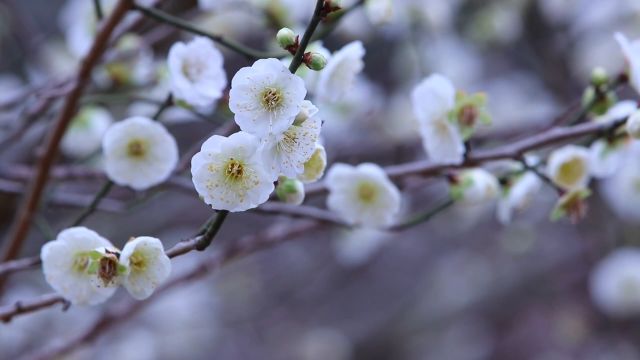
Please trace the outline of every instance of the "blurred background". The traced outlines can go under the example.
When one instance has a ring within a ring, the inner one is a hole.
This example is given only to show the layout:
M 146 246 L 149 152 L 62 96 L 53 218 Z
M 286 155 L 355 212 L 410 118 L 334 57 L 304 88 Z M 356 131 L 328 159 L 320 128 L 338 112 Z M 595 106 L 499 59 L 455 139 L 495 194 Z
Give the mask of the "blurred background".
M 598 262 L 618 247 L 639 245 L 640 239 L 640 165 L 627 165 L 625 169 L 593 182 L 588 215 L 578 224 L 548 221 L 557 193 L 545 185 L 526 210 L 505 225 L 496 221 L 495 204 L 451 207 L 427 223 L 399 233 L 325 226 L 301 237 L 234 262 L 204 278 L 150 298 L 147 307 L 104 333 L 94 342 L 67 355 L 69 359 L 370 359 L 538 359 L 640 359 L 640 324 L 636 316 L 610 317 L 598 309 L 590 297 L 589 276 Z M 613 77 L 623 69 L 624 59 L 612 35 L 621 31 L 632 39 L 640 36 L 640 2 L 633 0 L 395 0 L 392 15 L 383 25 L 372 21 L 361 6 L 349 13 L 323 43 L 331 52 L 354 40 L 362 40 L 366 50 L 364 71 L 357 79 L 349 95 L 335 103 L 318 103 L 324 122 L 323 135 L 330 163 L 372 161 L 384 166 L 425 159 L 410 102 L 411 89 L 433 71 L 447 75 L 460 90 L 487 93 L 493 125 L 474 138 L 473 148 L 490 147 L 546 129 L 557 115 L 580 100 L 594 67 L 604 67 Z M 91 0 L 0 0 L 0 230 L 4 239 L 21 199 L 21 194 L 50 123 L 62 106 L 58 93 L 75 69 L 95 23 Z M 167 94 L 165 61 L 170 45 L 191 35 L 148 20 L 134 24 L 130 43 L 121 44 L 128 56 L 111 59 L 94 71 L 92 83 L 81 104 L 106 109 L 115 121 L 132 114 L 151 114 Z M 212 212 L 188 186 L 166 185 L 140 193 L 118 186 L 86 224 L 121 247 L 131 235 L 159 236 L 167 247 L 193 234 Z M 260 49 L 276 50 L 275 33 L 284 25 L 301 32 L 314 9 L 314 0 L 217 1 L 210 10 L 199 9 L 196 1 L 160 1 L 162 8 L 202 28 Z M 73 307 L 62 313 L 58 307 L 19 317 L 0 327 L 0 359 L 11 359 L 83 332 L 112 304 L 129 300 L 121 289 L 109 303 L 92 308 Z M 21 256 L 37 255 L 41 246 L 75 218 L 103 181 L 87 176 L 53 178 Z M 180 143 L 181 155 L 233 117 L 223 100 L 214 111 L 199 117 L 175 106 L 161 118 Z M 431 207 L 448 194 L 445 179 L 413 177 L 401 180 L 405 215 Z M 244 235 L 258 232 L 273 224 L 295 224 L 292 218 L 249 212 L 230 216 L 213 247 L 222 247 Z M 12 275 L 0 305 L 52 291 L 38 269 Z M 60 166 L 100 169 L 100 154 L 78 155 L 71 150 L 59 157 Z M 205 255 L 194 253 L 174 259 L 174 275 L 191 269 Z M 223 48 L 228 78 L 250 61 Z M 324 208 L 324 196 L 309 197 L 306 203 Z M 636 100 L 636 93 L 623 87 L 619 98 Z M 183 178 L 189 185 L 188 169 Z

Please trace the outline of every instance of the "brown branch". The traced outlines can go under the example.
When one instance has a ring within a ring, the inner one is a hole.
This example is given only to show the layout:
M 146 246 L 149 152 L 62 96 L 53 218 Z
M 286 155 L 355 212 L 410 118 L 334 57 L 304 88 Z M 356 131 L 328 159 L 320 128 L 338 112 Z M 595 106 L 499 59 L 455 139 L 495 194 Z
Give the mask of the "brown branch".
M 462 164 L 455 165 L 436 163 L 426 160 L 390 166 L 383 168 L 390 178 L 396 179 L 408 176 L 426 176 L 439 174 L 447 170 L 477 166 L 491 161 L 520 158 L 529 151 L 538 150 L 589 135 L 600 134 L 607 134 L 610 130 L 623 126 L 627 119 L 621 119 L 611 122 L 594 122 L 581 124 L 569 127 L 557 127 L 515 142 L 497 147 L 492 149 L 471 151 Z M 324 183 L 320 182 L 306 186 L 305 191 L 307 195 L 319 194 L 327 191 Z
M 29 231 L 32 219 L 36 211 L 48 180 L 50 170 L 56 158 L 60 142 L 70 121 L 76 113 L 79 100 L 90 79 L 92 71 L 106 49 L 111 35 L 115 28 L 122 20 L 132 5 L 132 0 L 120 0 L 98 34 L 88 54 L 81 64 L 74 87 L 68 95 L 59 116 L 55 122 L 55 126 L 46 142 L 45 150 L 39 162 L 36 175 L 30 185 L 28 193 L 11 228 L 0 257 L 2 261 L 14 259 L 18 254 Z M 4 280 L 0 277 L 0 289 Z
M 194 270 L 169 282 L 157 292 L 161 292 L 176 285 L 202 276 L 237 258 L 246 256 L 266 247 L 271 247 L 297 236 L 304 234 L 320 225 L 320 223 L 312 221 L 306 221 L 291 225 L 291 221 L 277 224 L 260 233 L 239 238 L 232 242 L 226 247 L 205 257 Z M 27 300 L 22 300 L 10 305 L 0 307 L 0 321 L 9 322 L 13 317 L 47 308 L 59 303 L 67 303 L 63 297 L 55 293 L 50 293 Z M 194 250 L 202 237 L 197 236 L 178 243 L 165 253 L 171 258 L 183 255 Z M 40 263 L 38 258 L 36 263 L 29 264 L 32 268 Z M 147 302 L 137 302 L 134 304 L 143 304 Z
M 51 293 L 27 300 L 16 301 L 13 305 L 0 308 L 0 321 L 5 322 L 9 322 L 14 317 L 18 315 L 34 312 L 38 310 L 50 307 L 57 304 L 63 304 L 63 310 L 67 310 L 70 305 L 68 301 L 56 293 Z

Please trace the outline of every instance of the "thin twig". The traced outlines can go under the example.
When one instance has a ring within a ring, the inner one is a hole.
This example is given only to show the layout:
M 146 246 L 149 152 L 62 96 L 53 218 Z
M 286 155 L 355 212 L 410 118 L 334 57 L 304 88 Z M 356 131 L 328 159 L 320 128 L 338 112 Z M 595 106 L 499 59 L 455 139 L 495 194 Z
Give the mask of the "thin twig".
M 206 37 L 219 44 L 244 56 L 250 60 L 275 57 L 276 58 L 282 57 L 286 54 L 280 53 L 274 54 L 253 49 L 234 41 L 219 35 L 209 33 L 192 25 L 187 21 L 164 12 L 156 8 L 143 6 L 138 4 L 134 4 L 134 8 L 146 16 L 160 22 L 166 23 L 189 32 Z
M 295 74 L 298 69 L 302 63 L 305 52 L 308 45 L 318 25 L 322 19 L 323 15 L 322 16 L 325 0 L 317 0 L 313 15 L 307 28 L 305 32 L 298 48 L 290 64 L 289 69 L 291 73 Z
M 98 206 L 103 198 L 106 197 L 114 185 L 114 183 L 110 180 L 106 180 L 91 202 L 87 207 L 73 222 L 71 226 L 79 226 L 90 216 L 97 210 Z

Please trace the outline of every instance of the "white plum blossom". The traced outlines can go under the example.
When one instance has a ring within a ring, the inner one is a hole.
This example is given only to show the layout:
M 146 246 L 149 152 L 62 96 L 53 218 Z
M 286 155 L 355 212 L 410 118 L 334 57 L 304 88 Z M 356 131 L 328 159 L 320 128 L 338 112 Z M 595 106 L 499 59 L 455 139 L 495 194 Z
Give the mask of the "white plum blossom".
M 223 65 L 224 59 L 222 54 L 210 39 L 203 37 L 196 37 L 188 43 L 178 42 L 171 47 L 168 58 L 168 63 L 171 91 L 175 98 L 188 104 L 198 109 L 207 109 L 213 106 L 217 100 L 221 98 L 224 90 L 227 85 L 227 77 Z
M 300 111 L 307 92 L 303 80 L 295 74 L 291 74 L 289 70 L 277 59 L 262 59 L 255 62 L 252 66 L 240 69 L 233 77 L 229 97 L 229 108 L 235 115 L 235 120 L 241 130 L 262 138 L 274 134 L 282 133 L 289 128 Z
M 629 41 L 624 35 L 620 33 L 616 33 L 615 36 L 616 41 L 618 42 L 621 48 L 627 63 L 629 72 L 629 82 L 636 91 L 640 92 L 640 40 Z
M 55 240 L 49 241 L 42 247 L 40 256 L 46 281 L 60 294 L 75 305 L 94 305 L 104 302 L 117 290 L 113 287 L 96 287 L 96 273 L 91 273 L 90 268 L 92 261 L 92 252 L 100 248 L 112 248 L 111 243 L 92 230 L 82 227 L 74 227 L 61 231 Z
M 452 83 L 445 77 L 439 74 L 433 74 L 416 86 L 412 93 L 412 100 L 414 112 L 418 121 L 424 147 L 430 159 L 436 162 L 458 164 L 462 162 L 465 150 L 462 134 L 456 125 L 448 119 L 449 112 L 455 107 L 455 89 Z
M 621 318 L 638 315 L 640 314 L 640 249 L 631 247 L 624 247 L 616 250 L 600 261 L 590 275 L 590 290 L 592 299 L 599 309 L 603 312 L 612 317 Z
M 242 131 L 227 137 L 214 135 L 203 144 L 200 152 L 193 156 L 191 163 L 192 180 L 196 190 L 205 203 L 217 210 L 227 210 L 233 212 L 244 211 L 255 207 L 267 201 L 274 188 L 273 182 L 275 179 L 262 164 L 262 157 L 260 151 L 260 141 L 254 136 Z
M 372 163 L 365 163 L 355 166 L 339 163 L 333 165 L 328 171 L 326 183 L 329 193 L 327 200 L 327 207 L 338 214 L 350 224 L 356 224 L 366 227 L 383 228 L 392 224 L 400 210 L 401 200 L 401 194 L 397 187 L 391 182 L 382 168 Z
M 115 124 L 109 128 L 103 139 L 103 150 L 105 162 L 105 170 L 109 178 L 117 184 L 131 187 L 137 190 L 143 190 L 163 182 L 170 176 L 178 161 L 178 149 L 176 141 L 163 125 L 148 118 L 142 117 L 131 117 Z
M 315 146 L 315 150 L 311 156 L 304 165 L 304 170 L 302 174 L 298 175 L 298 179 L 305 183 L 311 183 L 319 180 L 324 174 L 326 168 L 327 162 L 326 149 L 320 144 L 318 142 Z
M 459 185 L 461 188 L 460 200 L 467 204 L 481 204 L 496 199 L 499 192 L 499 184 L 495 176 L 486 170 L 481 168 L 476 168 L 472 169 L 466 170 L 459 176 Z
M 85 158 L 97 152 L 101 147 L 103 137 L 113 120 L 110 114 L 106 109 L 99 107 L 84 107 L 79 112 L 72 120 L 64 136 L 61 141 L 61 151 L 67 156 L 74 158 Z
M 498 202 L 497 209 L 497 218 L 500 223 L 505 224 L 510 223 L 514 212 L 518 211 L 522 211 L 529 205 L 540 189 L 542 185 L 542 182 L 538 176 L 532 172 L 526 172 L 513 183 L 505 192 Z
M 580 146 L 572 145 L 567 145 L 553 151 L 548 158 L 547 169 L 547 173 L 549 177 L 556 185 L 565 190 L 573 190 L 585 187 L 588 183 L 590 179 L 590 170 L 589 165 L 590 155 L 588 149 Z
M 355 41 L 350 43 L 331 55 L 326 66 L 319 74 L 316 87 L 316 95 L 321 101 L 330 102 L 335 102 L 345 97 L 352 88 L 354 82 L 357 75 L 361 73 L 364 67 L 364 63 L 363 58 L 365 54 L 365 49 L 360 41 Z
M 271 171 L 274 176 L 282 175 L 287 177 L 294 178 L 304 172 L 306 162 L 310 159 L 314 152 L 319 138 L 322 123 L 320 119 L 314 115 L 319 111 L 311 102 L 305 100 L 301 111 L 292 125 L 282 133 L 272 135 L 267 139 L 262 152 L 265 166 Z
M 640 157 L 640 142 L 635 141 L 626 146 L 621 153 L 622 159 L 617 171 L 599 183 L 602 196 L 605 201 L 617 216 L 627 221 L 636 223 L 640 221 L 640 164 L 637 159 Z
M 625 128 L 629 136 L 635 139 L 640 139 L 640 110 L 636 110 L 627 120 Z
M 127 268 L 127 272 L 123 280 L 123 285 L 134 299 L 142 300 L 148 298 L 160 284 L 164 282 L 169 276 L 171 272 L 171 261 L 165 253 L 162 243 L 159 239 L 146 236 L 142 236 L 130 240 L 124 247 L 120 256 L 120 262 Z

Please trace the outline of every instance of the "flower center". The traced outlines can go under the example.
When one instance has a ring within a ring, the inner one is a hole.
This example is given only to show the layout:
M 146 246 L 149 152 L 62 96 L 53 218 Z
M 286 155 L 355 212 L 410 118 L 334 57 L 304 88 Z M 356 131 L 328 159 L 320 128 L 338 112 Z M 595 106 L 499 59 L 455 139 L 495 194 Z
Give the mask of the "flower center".
M 466 105 L 462 107 L 459 111 L 458 115 L 458 119 L 461 125 L 468 127 L 473 127 L 475 123 L 478 116 L 478 110 L 475 105 Z
M 575 158 L 569 161 L 568 161 L 561 165 L 559 171 L 558 175 L 558 179 L 560 183 L 568 185 L 572 185 L 579 181 L 585 172 L 585 167 L 581 159 Z
M 201 75 L 204 71 L 205 67 L 205 64 L 197 59 L 187 59 L 183 62 L 182 69 L 183 74 L 192 82 L 195 82 Z
M 358 194 L 358 198 L 364 203 L 371 203 L 375 201 L 377 197 L 377 190 L 375 185 L 367 182 L 364 182 L 359 185 L 357 193 Z
M 234 181 L 238 181 L 242 179 L 245 171 L 244 164 L 238 160 L 232 158 L 225 164 L 225 177 L 230 180 Z
M 146 142 L 140 139 L 132 139 L 127 145 L 127 155 L 132 158 L 140 158 L 144 157 L 147 151 L 147 146 Z
M 271 112 L 278 109 L 282 104 L 284 99 L 281 90 L 273 87 L 266 87 L 261 94 L 261 103 L 264 108 Z
M 147 260 L 145 256 L 139 252 L 134 252 L 130 258 L 130 266 L 133 272 L 143 272 L 147 265 Z

